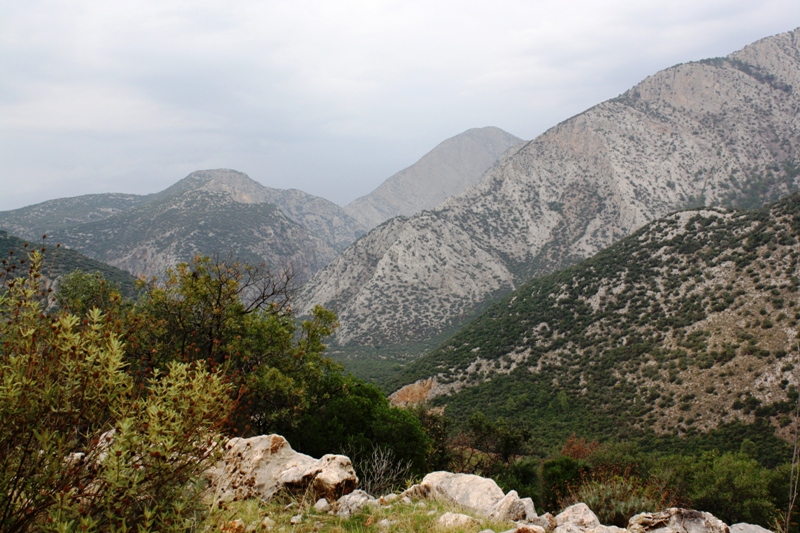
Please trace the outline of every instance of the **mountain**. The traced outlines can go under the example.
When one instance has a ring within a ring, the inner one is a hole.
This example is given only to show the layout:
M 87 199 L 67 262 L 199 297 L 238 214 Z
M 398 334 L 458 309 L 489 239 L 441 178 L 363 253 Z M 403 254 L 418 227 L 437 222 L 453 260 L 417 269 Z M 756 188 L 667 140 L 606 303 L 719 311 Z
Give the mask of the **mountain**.
M 323 239 L 291 219 L 277 205 L 267 202 L 279 194 L 255 182 L 244 174 L 230 170 L 208 170 L 194 172 L 168 189 L 153 195 L 145 202 L 100 220 L 81 224 L 54 232 L 53 239 L 97 259 L 139 275 L 152 276 L 181 261 L 188 261 L 197 254 L 225 256 L 229 253 L 245 261 L 258 264 L 264 262 L 275 268 L 292 265 L 300 282 L 336 257 L 337 251 Z M 338 225 L 320 215 L 312 216 L 305 212 L 299 201 L 286 207 L 295 212 L 297 216 L 315 222 L 320 232 L 332 239 L 341 239 L 346 233 L 346 215 L 334 220 L 344 221 Z M 287 192 L 290 199 L 293 193 Z
M 411 166 L 390 177 L 372 192 L 353 201 L 344 208 L 345 212 L 370 230 L 383 222 L 398 215 L 411 216 L 423 210 L 434 208 L 448 197 L 458 195 L 477 182 L 486 170 L 490 168 L 507 149 L 523 141 L 497 127 L 473 128 L 442 142 Z
M 135 293 L 134 283 L 136 279 L 127 272 L 90 258 L 76 251 L 61 247 L 56 247 L 54 243 L 39 238 L 29 241 L 0 230 L 0 259 L 7 260 L 14 257 L 19 258 L 25 258 L 29 250 L 44 248 L 44 261 L 42 273 L 46 278 L 52 280 L 78 269 L 88 273 L 98 272 L 107 280 L 118 285 L 124 294 L 131 296 Z
M 115 193 L 96 194 L 52 200 L 10 211 L 0 211 L 0 226 L 12 233 L 33 240 L 40 239 L 43 234 L 51 234 L 55 231 L 64 229 L 88 222 L 101 220 L 147 201 L 149 196 Z
M 377 357 L 416 355 L 475 314 L 478 309 L 532 277 L 557 270 L 593 254 L 653 220 L 677 209 L 700 205 L 754 206 L 782 196 L 799 187 L 800 33 L 799 29 L 759 41 L 727 57 L 678 65 L 655 74 L 618 97 L 602 103 L 558 125 L 532 141 L 512 148 L 469 190 L 411 218 L 390 220 L 355 242 L 302 289 L 298 310 L 306 311 L 315 303 L 337 310 L 341 326 L 335 338 L 344 355 L 363 349 Z
M 143 196 L 122 194 L 100 194 L 58 199 L 11 211 L 0 212 L 0 226 L 33 240 L 46 233 L 64 244 L 139 275 L 157 275 L 166 267 L 191 258 L 198 253 L 211 255 L 232 252 L 242 259 L 256 263 L 267 262 L 274 266 L 292 263 L 301 281 L 326 264 L 364 232 L 364 228 L 333 203 L 294 189 L 284 190 L 265 187 L 239 172 L 224 169 L 197 171 L 162 192 Z
M 431 401 L 459 418 L 479 409 L 491 416 L 533 424 L 538 435 L 563 438 L 572 433 L 602 438 L 652 434 L 684 436 L 738 423 L 754 424 L 788 438 L 790 416 L 798 400 L 800 353 L 800 194 L 796 193 L 765 209 L 744 211 L 708 208 L 678 212 L 651 223 L 593 257 L 567 269 L 528 282 L 497 303 L 437 349 L 409 365 L 395 385 L 416 382 L 394 394 L 395 400 Z

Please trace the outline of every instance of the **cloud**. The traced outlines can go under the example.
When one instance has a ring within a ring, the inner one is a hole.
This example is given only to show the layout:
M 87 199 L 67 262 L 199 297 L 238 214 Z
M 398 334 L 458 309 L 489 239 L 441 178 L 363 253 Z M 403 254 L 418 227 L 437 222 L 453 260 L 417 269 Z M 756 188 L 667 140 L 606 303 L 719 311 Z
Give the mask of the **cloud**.
M 0 53 L 0 210 L 54 197 L 108 191 L 147 193 L 165 188 L 193 170 L 217 166 L 240 169 L 268 186 L 299 188 L 343 204 L 368 192 L 391 174 L 412 163 L 441 140 L 474 126 L 495 125 L 529 139 L 565 118 L 623 91 L 651 73 L 676 63 L 729 53 L 756 39 L 794 28 L 785 15 L 794 11 L 792 0 L 741 1 L 721 0 L 656 3 L 624 1 L 368 1 L 187 1 L 141 0 L 137 2 L 33 0 L 6 5 Z

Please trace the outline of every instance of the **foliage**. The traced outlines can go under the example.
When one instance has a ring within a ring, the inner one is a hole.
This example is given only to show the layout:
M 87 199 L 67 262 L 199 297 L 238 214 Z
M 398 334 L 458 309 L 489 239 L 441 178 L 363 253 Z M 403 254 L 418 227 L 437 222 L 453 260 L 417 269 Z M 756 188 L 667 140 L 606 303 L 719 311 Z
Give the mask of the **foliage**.
M 602 524 L 625 528 L 633 515 L 643 512 L 653 512 L 676 506 L 677 502 L 671 498 L 669 491 L 650 480 L 646 480 L 634 474 L 631 467 L 622 470 L 615 467 L 608 468 L 593 468 L 590 473 L 584 472 L 577 486 L 569 486 L 569 496 L 560 502 L 562 508 L 582 501 L 595 513 Z
M 230 391 L 222 376 L 197 365 L 173 362 L 162 372 L 154 372 L 140 393 L 126 367 L 123 344 L 99 309 L 91 309 L 83 319 L 64 311 L 46 315 L 41 299 L 47 295 L 41 284 L 42 255 L 38 252 L 28 255 L 28 274 L 5 279 L 0 299 L 0 477 L 0 528 L 4 531 L 68 531 L 181 530 L 193 511 L 194 482 L 216 452 L 219 428 L 231 410 Z

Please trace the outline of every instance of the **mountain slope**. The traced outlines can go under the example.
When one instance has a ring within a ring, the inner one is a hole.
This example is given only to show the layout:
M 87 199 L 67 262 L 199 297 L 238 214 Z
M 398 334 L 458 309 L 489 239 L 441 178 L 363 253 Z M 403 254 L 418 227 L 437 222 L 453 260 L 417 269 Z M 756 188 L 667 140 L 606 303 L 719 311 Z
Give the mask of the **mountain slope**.
M 442 142 L 413 165 L 391 176 L 372 192 L 353 201 L 344 208 L 345 212 L 370 230 L 383 222 L 398 215 L 410 216 L 426 209 L 431 209 L 449 197 L 457 195 L 476 183 L 507 149 L 522 142 L 522 140 L 496 127 L 473 128 Z
M 242 260 L 257 264 L 263 262 L 275 267 L 292 265 L 300 282 L 335 257 L 337 252 L 321 239 L 291 220 L 274 204 L 264 203 L 272 192 L 241 173 L 228 170 L 196 171 L 171 187 L 153 196 L 150 201 L 99 221 L 86 223 L 54 233 L 53 239 L 97 259 L 130 271 L 137 275 L 154 276 L 178 262 L 189 260 L 197 254 L 209 255 L 230 253 Z
M 337 251 L 341 251 L 366 231 L 359 223 L 345 214 L 341 207 L 327 200 L 293 189 L 285 190 L 266 187 L 252 180 L 245 174 L 230 170 L 214 170 L 210 171 L 198 171 L 161 192 L 144 196 L 116 193 L 89 195 L 53 200 L 15 210 L 0 212 L 0 226 L 14 233 L 33 239 L 61 230 L 67 230 L 80 224 L 102 220 L 131 208 L 151 203 L 158 203 L 172 197 L 202 188 L 227 194 L 236 202 L 245 204 L 262 203 L 273 203 L 292 221 L 302 226 Z
M 678 65 L 653 75 L 619 97 L 596 106 L 560 124 L 534 140 L 508 151 L 477 185 L 430 211 L 382 225 L 356 242 L 305 286 L 300 297 L 301 311 L 317 303 L 337 309 L 341 325 L 336 341 L 348 347 L 402 345 L 410 341 L 424 341 L 462 322 L 479 306 L 531 277 L 556 270 L 591 255 L 660 216 L 685 206 L 708 204 L 750 206 L 779 197 L 798 187 L 800 84 L 800 29 L 761 40 L 725 58 Z
M 758 422 L 786 433 L 790 414 L 798 398 L 800 354 L 800 194 L 794 194 L 766 209 L 747 211 L 707 209 L 679 212 L 652 223 L 580 264 L 527 283 L 496 304 L 436 350 L 406 367 L 398 384 L 421 380 L 396 394 L 395 398 L 428 399 L 462 418 L 477 409 L 491 415 L 532 422 L 540 433 L 579 433 L 601 437 L 651 431 L 684 436 L 734 422 Z
M 48 279 L 52 280 L 78 269 L 88 273 L 98 272 L 107 280 L 118 285 L 124 294 L 131 296 L 135 293 L 134 283 L 136 279 L 127 272 L 88 257 L 76 251 L 61 247 L 55 247 L 54 243 L 47 243 L 40 238 L 30 241 L 11 235 L 0 229 L 0 258 L 7 260 L 12 257 L 25 258 L 28 250 L 45 248 L 43 269 L 42 274 Z
M 147 201 L 149 196 L 115 193 L 96 194 L 52 200 L 10 211 L 0 211 L 0 227 L 5 229 L 14 234 L 30 239 L 40 239 L 43 234 L 48 234 L 80 224 L 103 219 Z

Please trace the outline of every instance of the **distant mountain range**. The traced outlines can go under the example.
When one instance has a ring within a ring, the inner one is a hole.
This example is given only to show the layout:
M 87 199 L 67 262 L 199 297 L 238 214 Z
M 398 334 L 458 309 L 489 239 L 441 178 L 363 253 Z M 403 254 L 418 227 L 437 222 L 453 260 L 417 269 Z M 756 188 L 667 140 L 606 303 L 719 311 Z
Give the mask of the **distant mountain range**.
M 161 192 L 147 195 L 109 193 L 58 199 L 10 211 L 0 212 L 0 228 L 33 240 L 45 233 L 69 247 L 138 275 L 151 276 L 160 274 L 167 267 L 197 255 L 231 254 L 252 264 L 264 262 L 276 268 L 291 265 L 300 284 L 332 260 L 376 223 L 374 217 L 393 216 L 393 209 L 410 214 L 431 206 L 448 195 L 461 192 L 481 175 L 507 147 L 520 140 L 496 128 L 482 128 L 467 131 L 443 142 L 415 164 L 391 178 L 370 195 L 363 197 L 344 209 L 326 200 L 295 189 L 284 190 L 265 187 L 239 172 L 225 169 L 197 171 Z M 365 222 L 349 216 L 347 210 Z
M 344 208 L 345 212 L 370 230 L 388 219 L 398 216 L 409 216 L 435 207 L 449 197 L 458 195 L 479 181 L 482 176 L 500 157 L 505 151 L 524 141 L 496 127 L 473 128 L 442 142 L 413 165 L 393 175 L 368 195 L 356 199 Z
M 369 357 L 416 356 L 465 322 L 483 306 L 535 276 L 549 273 L 592 255 L 648 223 L 678 209 L 702 205 L 753 207 L 798 189 L 800 130 L 800 29 L 760 40 L 726 57 L 678 65 L 653 75 L 618 97 L 598 105 L 558 125 L 536 139 L 510 149 L 474 187 L 432 209 L 407 218 L 392 218 L 358 240 L 304 286 L 299 297 L 299 309 L 304 312 L 316 303 L 337 310 L 341 325 L 336 340 L 341 357 L 363 350 Z
M 281 190 L 265 187 L 239 172 L 224 169 L 194 172 L 166 190 L 150 195 L 101 194 L 55 200 L 16 210 L 0 212 L 0 226 L 28 238 L 49 234 L 52 239 L 97 259 L 139 275 L 152 276 L 181 261 L 187 261 L 197 254 L 211 255 L 231 253 L 243 260 L 255 263 L 265 262 L 274 267 L 293 265 L 300 282 L 326 264 L 365 231 L 360 224 L 345 214 L 342 209 L 331 202 L 296 190 Z
M 736 422 L 755 423 L 764 431 L 788 438 L 790 415 L 797 403 L 800 375 L 800 194 L 795 194 L 763 210 L 740 211 L 708 208 L 679 212 L 657 220 L 591 258 L 565 270 L 530 281 L 512 292 L 434 351 L 407 366 L 394 386 L 416 382 L 394 394 L 395 401 L 432 401 L 434 405 L 446 405 L 450 414 L 461 419 L 478 409 L 491 416 L 532 423 L 539 437 L 558 443 L 573 432 L 589 437 L 614 438 L 647 434 L 687 436 Z

